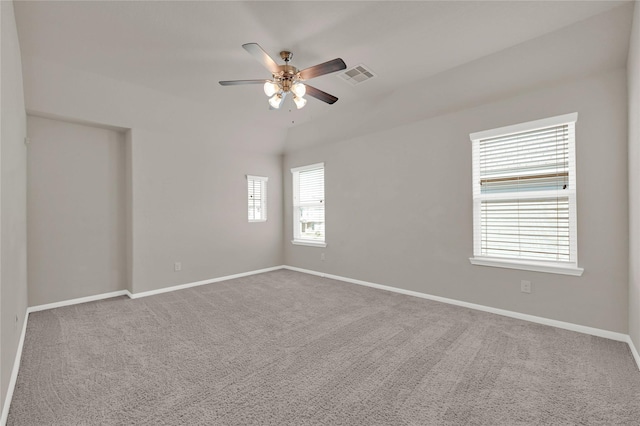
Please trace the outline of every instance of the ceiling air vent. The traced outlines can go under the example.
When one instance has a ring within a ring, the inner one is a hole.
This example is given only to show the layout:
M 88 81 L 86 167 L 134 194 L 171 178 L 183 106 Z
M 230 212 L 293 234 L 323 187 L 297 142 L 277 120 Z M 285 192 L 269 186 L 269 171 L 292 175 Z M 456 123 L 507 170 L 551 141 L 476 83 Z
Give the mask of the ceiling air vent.
M 364 65 L 361 64 L 349 69 L 342 73 L 338 74 L 340 78 L 346 81 L 355 86 L 373 78 L 376 75 Z

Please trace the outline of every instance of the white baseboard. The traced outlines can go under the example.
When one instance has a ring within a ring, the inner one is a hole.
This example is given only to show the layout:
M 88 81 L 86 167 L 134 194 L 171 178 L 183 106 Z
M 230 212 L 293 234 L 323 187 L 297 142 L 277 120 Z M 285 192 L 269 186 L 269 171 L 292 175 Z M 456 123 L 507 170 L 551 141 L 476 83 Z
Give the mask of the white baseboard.
M 205 280 L 172 286 L 138 293 L 132 293 L 127 290 L 122 290 L 84 297 L 46 304 L 29 307 L 27 309 L 27 313 L 35 312 L 50 309 L 78 304 L 110 298 L 121 296 L 125 295 L 132 299 L 150 296 L 163 293 L 170 292 L 192 287 L 249 276 L 281 269 L 285 267 L 280 265 L 273 267 L 267 268 Z
M 117 291 L 106 293 L 96 295 L 73 299 L 57 302 L 29 307 L 27 309 L 28 313 L 46 310 L 61 307 L 84 303 L 94 301 L 110 298 L 127 295 L 128 297 L 129 293 L 126 289 Z
M 630 337 L 626 334 L 555 320 L 486 306 L 428 294 L 359 280 L 290 266 L 283 266 L 287 269 L 333 279 L 346 282 L 403 294 L 473 309 L 518 319 L 568 330 L 624 342 L 630 342 Z
M 272 267 L 241 273 L 194 282 L 153 290 L 137 293 L 131 293 L 127 292 L 128 296 L 134 299 L 140 298 L 183 289 L 229 280 L 248 276 L 282 269 L 285 267 L 283 265 Z
M 10 407 L 16 383 L 20 365 L 24 342 L 26 334 L 27 324 L 29 315 L 28 310 L 25 314 L 21 335 L 19 341 L 8 387 L 0 419 L 0 426 L 5 426 L 7 421 Z
M 640 370 L 640 355 L 633 342 L 630 336 L 626 336 L 628 337 L 627 342 L 629 345 L 631 351 L 639 370 Z

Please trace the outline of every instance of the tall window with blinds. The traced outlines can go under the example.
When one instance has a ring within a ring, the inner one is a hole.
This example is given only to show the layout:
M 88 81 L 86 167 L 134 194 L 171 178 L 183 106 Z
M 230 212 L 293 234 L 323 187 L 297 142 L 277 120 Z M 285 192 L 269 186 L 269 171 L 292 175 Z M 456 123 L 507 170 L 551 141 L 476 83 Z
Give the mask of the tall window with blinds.
M 291 169 L 293 185 L 293 243 L 298 244 L 320 246 L 325 246 L 325 221 L 324 176 L 324 162 L 312 165 Z
M 248 222 L 263 222 L 267 220 L 267 207 L 266 203 L 267 197 L 267 184 L 268 178 L 266 177 L 247 175 L 248 205 Z
M 582 271 L 577 265 L 577 229 L 575 159 L 575 124 L 578 114 L 568 114 L 562 116 L 471 134 L 473 159 L 474 251 L 472 263 L 579 275 Z

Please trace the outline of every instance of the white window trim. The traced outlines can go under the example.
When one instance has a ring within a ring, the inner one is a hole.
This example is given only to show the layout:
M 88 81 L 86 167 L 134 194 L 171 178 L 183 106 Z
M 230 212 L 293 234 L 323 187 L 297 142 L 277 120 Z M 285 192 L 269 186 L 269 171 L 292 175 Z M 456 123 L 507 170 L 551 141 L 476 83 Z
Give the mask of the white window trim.
M 571 266 L 572 265 L 563 266 L 559 264 L 542 262 L 528 261 L 510 260 L 494 258 L 488 258 L 477 256 L 469 258 L 470 263 L 474 265 L 492 267 L 523 270 L 548 273 L 577 276 L 581 276 L 585 272 L 583 268 Z
M 262 194 L 262 201 L 261 199 L 263 210 L 263 219 L 248 219 L 248 223 L 252 223 L 267 222 L 267 204 L 266 193 L 267 195 L 266 189 L 267 189 L 266 185 L 268 181 L 268 177 L 257 176 L 251 175 L 246 175 L 247 183 L 251 180 L 264 182 Z
M 548 127 L 555 126 L 571 122 L 576 122 L 578 117 L 578 113 L 572 113 L 563 115 L 512 125 L 469 134 L 471 141 L 496 137 L 499 136 L 506 136 L 511 134 L 537 130 Z
M 321 168 L 325 168 L 325 163 L 323 162 L 309 165 L 297 167 L 291 169 L 292 177 L 293 199 L 293 208 L 299 207 L 301 205 L 297 201 L 298 186 L 297 177 L 297 173 L 299 172 Z M 314 240 L 310 239 L 300 238 L 301 237 L 296 238 L 296 231 L 298 224 L 296 220 L 296 216 L 294 213 L 293 218 L 293 227 L 294 237 L 291 241 L 292 244 L 297 245 L 315 247 L 327 247 L 325 234 L 325 241 Z M 326 200 L 323 200 L 322 206 L 326 206 Z
M 474 256 L 469 258 L 470 264 L 481 266 L 523 270 L 577 276 L 582 276 L 584 269 L 577 265 L 577 245 L 574 249 L 576 262 L 539 262 L 532 260 L 524 260 L 487 257 L 475 255 L 478 251 L 477 247 L 479 230 L 476 203 L 474 196 L 474 223 L 473 227 L 474 237 Z M 536 130 L 568 123 L 576 123 L 579 113 L 571 113 L 563 115 L 482 131 L 470 134 L 470 140 L 475 144 L 478 140 Z M 570 233 L 577 236 L 577 211 L 570 218 Z M 575 140 L 569 144 L 569 156 L 575 167 L 576 158 L 575 153 Z M 473 185 L 479 180 L 479 172 L 473 163 Z M 577 207 L 575 190 L 569 197 L 575 208 Z M 495 197 L 485 196 L 487 200 Z M 500 198 L 501 194 L 497 194 L 495 198 Z M 521 198 L 528 197 L 524 194 Z
M 324 168 L 325 164 L 324 162 L 320 162 L 322 163 L 317 163 L 309 165 L 297 167 L 291 169 L 291 173 L 299 172 L 304 171 L 320 168 Z
M 295 240 L 291 240 L 291 243 L 295 245 L 307 246 L 316 247 L 327 247 L 327 244 L 324 242 L 306 239 L 301 239 Z

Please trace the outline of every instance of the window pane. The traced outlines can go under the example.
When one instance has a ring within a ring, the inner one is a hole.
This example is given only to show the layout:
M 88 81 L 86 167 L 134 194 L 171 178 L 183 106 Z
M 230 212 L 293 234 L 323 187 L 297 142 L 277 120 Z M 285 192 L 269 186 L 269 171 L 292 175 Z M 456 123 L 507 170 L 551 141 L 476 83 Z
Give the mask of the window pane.
M 300 203 L 318 202 L 324 202 L 324 168 L 320 168 L 306 171 L 301 171 L 299 174 L 299 185 L 300 189 L 299 200 Z
M 569 216 L 569 198 L 552 198 L 550 199 L 481 201 L 481 255 L 512 258 L 555 261 L 570 261 Z
M 487 139 L 480 141 L 480 156 L 479 161 L 481 178 L 498 177 L 521 176 L 568 172 L 569 132 L 568 124 L 549 128 L 500 137 Z
M 554 190 L 561 190 L 569 188 L 569 181 L 568 172 L 561 172 L 553 174 L 541 174 L 530 176 L 519 176 L 488 179 L 484 179 L 480 182 L 482 194 L 513 192 L 543 191 Z
M 325 235 L 324 206 L 319 206 L 315 207 L 297 207 L 297 221 L 299 229 L 299 234 L 300 238 L 324 241 Z

